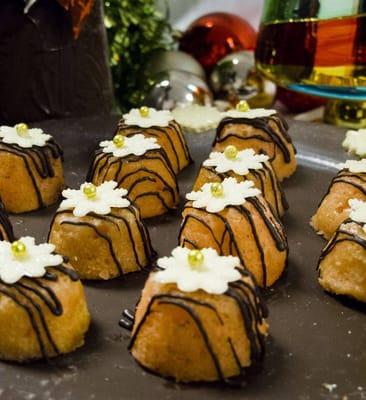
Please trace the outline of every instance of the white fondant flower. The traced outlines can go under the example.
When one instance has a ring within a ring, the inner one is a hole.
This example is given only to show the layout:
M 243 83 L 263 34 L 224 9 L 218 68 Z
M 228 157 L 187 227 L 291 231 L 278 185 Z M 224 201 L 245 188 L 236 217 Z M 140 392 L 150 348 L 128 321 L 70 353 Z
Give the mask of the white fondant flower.
M 192 204 L 194 208 L 204 208 L 209 212 L 213 213 L 222 211 L 226 206 L 233 205 L 240 205 L 244 204 L 247 198 L 256 196 L 260 194 L 260 190 L 254 188 L 254 183 L 251 181 L 237 182 L 236 178 L 227 178 L 222 181 L 223 189 L 223 194 L 220 196 L 213 196 L 211 189 L 211 183 L 204 184 L 200 190 L 191 192 L 186 195 L 186 199 L 194 201 Z
M 46 268 L 62 264 L 63 259 L 60 255 L 52 254 L 55 250 L 55 246 L 47 243 L 38 245 L 35 244 L 35 239 L 31 237 L 23 237 L 18 240 L 25 245 L 26 251 L 24 255 L 20 257 L 14 255 L 11 248 L 12 244 L 5 241 L 0 241 L 0 279 L 7 284 L 12 284 L 18 281 L 23 277 L 28 277 L 32 278 L 42 277 L 46 272 Z
M 349 216 L 353 221 L 362 223 L 366 224 L 366 202 L 356 199 L 349 199 L 348 203 L 350 207 L 349 212 Z
M 174 118 L 170 111 L 164 110 L 157 110 L 153 108 L 148 108 L 148 113 L 146 116 L 142 116 L 139 109 L 131 109 L 128 113 L 123 115 L 124 123 L 127 125 L 138 126 L 142 128 L 148 128 L 154 126 L 163 127 L 167 127 Z
M 359 160 L 348 160 L 344 163 L 338 164 L 339 169 L 344 169 L 348 170 L 353 173 L 366 173 L 366 159 L 363 159 Z
M 235 109 L 229 110 L 225 113 L 224 112 L 224 117 L 239 118 L 256 119 L 254 118 L 268 117 L 274 114 L 276 114 L 276 110 L 271 109 L 257 108 L 253 108 L 255 109 L 250 109 L 247 111 L 240 111 Z
M 220 294 L 225 293 L 228 288 L 228 283 L 239 280 L 242 274 L 235 268 L 240 266 L 239 258 L 231 256 L 219 256 L 217 252 L 211 248 L 201 249 L 204 259 L 203 264 L 198 268 L 192 268 L 188 261 L 189 249 L 181 247 L 176 247 L 172 252 L 171 257 L 165 257 L 161 258 L 157 261 L 157 265 L 165 270 L 154 273 L 154 281 L 162 283 L 175 283 L 180 290 L 186 292 L 192 292 L 201 289 L 212 294 Z
M 232 171 L 239 175 L 243 176 L 248 174 L 249 170 L 258 169 L 262 169 L 264 162 L 268 161 L 269 157 L 266 155 L 260 154 L 256 154 L 253 149 L 247 149 L 245 150 L 239 151 L 235 159 L 230 159 L 225 156 L 224 152 L 214 152 L 210 153 L 209 157 L 210 158 L 204 161 L 203 165 L 209 167 L 215 167 L 216 172 L 221 173 Z
M 3 142 L 7 144 L 15 144 L 23 148 L 30 148 L 34 146 L 42 147 L 46 145 L 48 140 L 53 136 L 43 133 L 43 129 L 37 128 L 29 128 L 26 135 L 19 135 L 17 131 L 16 127 L 4 126 L 0 126 L 0 136 Z
M 60 203 L 59 211 L 72 209 L 75 216 L 80 217 L 87 215 L 89 213 L 94 213 L 100 215 L 106 215 L 110 213 L 112 208 L 125 208 L 130 205 L 130 201 L 124 197 L 129 192 L 122 188 L 117 188 L 118 183 L 114 181 L 109 181 L 101 184 L 102 185 L 96 187 L 96 194 L 94 198 L 88 198 L 84 192 L 84 188 L 87 183 L 85 183 L 80 186 L 80 190 L 67 189 L 62 192 L 62 195 L 66 198 Z
M 362 157 L 366 156 L 366 129 L 361 129 L 359 130 L 350 130 L 346 132 L 346 135 L 344 141 L 343 140 L 342 146 L 350 152 Z
M 176 107 L 172 112 L 175 119 L 180 125 L 189 130 L 197 133 L 205 131 L 216 128 L 220 121 L 223 117 L 223 113 L 222 113 L 215 107 L 207 105 L 203 106 L 196 104 L 191 104 L 191 105 Z
M 157 143 L 155 138 L 146 137 L 142 134 L 139 134 L 128 137 L 124 137 L 124 145 L 121 147 L 116 146 L 113 141 L 102 141 L 99 146 L 102 147 L 104 153 L 112 153 L 116 157 L 124 157 L 131 154 L 138 156 L 140 156 L 146 153 L 146 151 L 154 149 L 159 149 L 161 146 Z

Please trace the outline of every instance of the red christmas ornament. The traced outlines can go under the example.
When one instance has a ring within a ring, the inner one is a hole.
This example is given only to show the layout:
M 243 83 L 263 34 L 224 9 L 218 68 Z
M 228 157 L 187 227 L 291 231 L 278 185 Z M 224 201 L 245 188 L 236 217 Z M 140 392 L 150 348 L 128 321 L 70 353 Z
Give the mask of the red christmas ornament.
M 304 94 L 294 91 L 286 89 L 281 87 L 277 87 L 276 100 L 280 101 L 290 112 L 297 113 L 305 112 L 310 110 L 321 106 L 326 104 L 326 100 L 323 98 L 317 96 L 313 96 Z
M 254 50 L 256 42 L 256 32 L 249 23 L 240 17 L 233 14 L 221 12 L 216 12 L 205 15 L 194 21 L 189 27 L 180 40 L 180 49 L 190 54 L 198 60 L 202 65 L 207 73 L 210 73 L 217 62 L 228 54 L 242 50 Z

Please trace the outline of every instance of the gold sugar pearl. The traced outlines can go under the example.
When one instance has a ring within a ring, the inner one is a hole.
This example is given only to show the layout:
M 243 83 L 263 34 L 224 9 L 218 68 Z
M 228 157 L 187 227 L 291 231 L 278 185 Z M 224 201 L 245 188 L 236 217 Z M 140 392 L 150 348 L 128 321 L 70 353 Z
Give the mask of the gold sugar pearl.
M 16 129 L 18 135 L 22 137 L 23 137 L 27 136 L 28 132 L 28 125 L 25 123 L 19 123 L 15 125 L 15 129 Z
M 237 147 L 233 145 L 230 145 L 225 148 L 224 153 L 225 157 L 230 160 L 234 160 L 236 159 L 238 155 L 238 151 Z
M 97 190 L 96 186 L 90 183 L 84 185 L 83 190 L 84 195 L 89 199 L 93 199 L 95 198 L 97 194 Z
M 191 268 L 194 269 L 198 269 L 203 265 L 204 261 L 204 257 L 203 253 L 199 250 L 194 249 L 196 250 L 191 250 L 188 254 L 188 262 Z
M 20 241 L 14 241 L 11 245 L 11 250 L 14 256 L 19 258 L 25 256 L 27 251 L 26 247 L 24 243 Z
M 114 145 L 118 148 L 122 148 L 124 146 L 125 138 L 123 135 L 119 134 L 118 134 L 114 136 L 113 141 Z
M 141 106 L 139 110 L 141 117 L 145 118 L 149 116 L 149 108 L 145 106 Z
M 211 184 L 211 192 L 214 197 L 219 197 L 223 196 L 224 192 L 223 184 L 218 182 L 216 182 Z
M 246 100 L 242 100 L 240 101 L 236 104 L 236 110 L 240 111 L 241 112 L 246 112 L 250 110 L 250 107 Z

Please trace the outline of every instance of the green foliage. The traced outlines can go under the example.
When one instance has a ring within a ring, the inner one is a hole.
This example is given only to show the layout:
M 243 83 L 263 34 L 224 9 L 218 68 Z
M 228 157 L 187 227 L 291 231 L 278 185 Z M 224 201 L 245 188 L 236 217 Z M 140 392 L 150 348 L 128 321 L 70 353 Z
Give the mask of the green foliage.
M 140 105 L 143 100 L 143 94 L 147 89 L 147 79 L 145 75 L 144 65 L 153 51 L 172 48 L 174 40 L 171 27 L 168 21 L 168 17 L 157 11 L 155 0 L 105 0 L 105 24 L 108 36 L 110 53 L 110 62 L 116 98 L 119 107 L 123 110 Z

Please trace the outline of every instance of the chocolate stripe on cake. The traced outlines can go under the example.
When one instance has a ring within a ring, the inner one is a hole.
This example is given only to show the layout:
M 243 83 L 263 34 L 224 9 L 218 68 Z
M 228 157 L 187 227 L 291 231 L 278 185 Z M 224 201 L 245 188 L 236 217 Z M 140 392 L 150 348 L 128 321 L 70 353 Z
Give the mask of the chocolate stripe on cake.
M 146 308 L 145 313 L 134 330 L 129 346 L 131 352 L 145 323 L 150 315 L 153 317 L 153 311 L 161 305 L 167 304 L 181 308 L 188 314 L 197 328 L 214 365 L 217 375 L 220 380 L 225 381 L 224 375 L 220 363 L 220 358 L 210 340 L 210 331 L 205 327 L 204 323 L 201 319 L 199 310 L 201 307 L 210 312 L 213 312 L 217 319 L 219 324 L 223 325 L 223 318 L 213 302 L 212 305 L 209 300 L 205 301 L 200 301 L 191 297 L 181 292 L 175 291 L 171 294 L 159 294 L 152 297 Z M 268 311 L 257 288 L 252 286 L 244 281 L 237 281 L 229 284 L 229 289 L 221 296 L 227 296 L 234 300 L 240 309 L 242 320 L 244 330 L 250 343 L 250 356 L 253 363 L 262 360 L 264 353 L 264 345 L 265 337 L 260 331 L 259 326 L 264 323 L 264 318 L 268 317 Z M 126 310 L 123 312 L 123 316 L 119 325 L 131 331 L 134 320 L 133 312 Z M 231 350 L 233 359 L 239 369 L 245 368 L 240 361 L 238 354 L 233 345 L 232 339 L 229 335 L 227 338 L 228 344 Z M 249 271 L 239 268 L 238 269 L 243 277 L 249 277 L 253 279 Z
M 274 116 L 249 119 L 250 118 L 235 118 L 227 117 L 222 120 L 221 121 L 217 128 L 217 132 L 216 137 L 213 143 L 213 147 L 217 143 L 221 143 L 230 137 L 234 137 L 240 140 L 246 140 L 257 139 L 257 140 L 269 143 L 273 143 L 278 146 L 283 155 L 283 158 L 286 163 L 291 163 L 291 155 L 287 146 L 292 145 L 292 141 L 287 132 L 287 123 L 279 115 L 274 115 Z M 228 124 L 237 125 L 248 125 L 260 130 L 267 135 L 268 139 L 266 139 L 259 135 L 251 135 L 247 137 L 244 137 L 239 134 L 231 133 L 226 134 L 224 137 L 222 136 L 223 130 Z M 278 133 L 271 127 L 270 122 L 274 122 L 280 133 Z M 275 155 L 271 159 L 272 161 Z
M 203 225 L 208 230 L 211 237 L 218 246 L 218 252 L 222 255 L 226 254 L 224 247 L 227 233 L 230 239 L 230 253 L 239 257 L 241 263 L 246 269 L 248 267 L 240 250 L 240 246 L 237 240 L 230 223 L 227 219 L 219 213 L 209 213 L 210 217 L 218 218 L 224 224 L 225 229 L 220 240 L 215 236 L 214 231 L 206 220 L 207 211 L 195 208 L 192 206 L 186 206 L 184 210 L 191 209 L 200 213 L 201 216 L 187 214 L 182 224 L 178 239 L 179 243 L 183 246 L 188 242 L 192 247 L 196 248 L 200 247 L 195 242 L 193 237 L 184 238 L 182 236 L 186 225 L 191 219 Z M 283 227 L 279 220 L 271 218 L 265 203 L 256 197 L 247 198 L 247 202 L 251 204 L 259 214 L 275 244 L 278 251 L 283 252 L 288 250 L 287 240 L 283 232 Z M 261 261 L 262 279 L 263 288 L 267 286 L 267 267 L 264 255 L 264 250 L 260 242 L 259 235 L 251 213 L 244 204 L 243 206 L 227 206 L 227 209 L 233 208 L 246 218 L 250 226 Z
M 11 242 L 15 240 L 12 226 L 2 203 L 0 201 L 0 240 L 7 240 Z
M 59 278 L 59 274 L 66 275 L 71 281 L 77 281 L 78 277 L 76 272 L 62 264 L 62 265 L 54 267 L 49 267 L 46 274 L 40 278 L 23 278 L 15 284 L 7 284 L 0 280 L 0 294 L 12 300 L 15 304 L 23 309 L 27 314 L 39 346 L 40 352 L 45 359 L 51 356 L 61 354 L 51 334 L 50 329 L 48 326 L 45 315 L 40 303 L 43 303 L 52 314 L 57 317 L 63 315 L 63 309 L 60 301 L 52 288 L 46 282 L 56 282 Z

